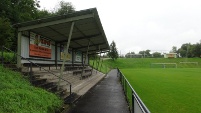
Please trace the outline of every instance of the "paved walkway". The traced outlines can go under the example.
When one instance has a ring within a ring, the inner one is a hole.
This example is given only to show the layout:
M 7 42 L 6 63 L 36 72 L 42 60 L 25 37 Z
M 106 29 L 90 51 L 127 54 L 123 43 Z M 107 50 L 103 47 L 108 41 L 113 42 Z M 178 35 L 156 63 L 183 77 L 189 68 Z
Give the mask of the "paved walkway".
M 122 88 L 122 87 L 118 80 L 117 74 L 117 70 L 113 70 L 109 72 L 107 76 L 94 87 L 90 90 L 79 100 L 75 106 L 70 112 L 71 113 L 129 113 L 128 107 L 125 98 Z

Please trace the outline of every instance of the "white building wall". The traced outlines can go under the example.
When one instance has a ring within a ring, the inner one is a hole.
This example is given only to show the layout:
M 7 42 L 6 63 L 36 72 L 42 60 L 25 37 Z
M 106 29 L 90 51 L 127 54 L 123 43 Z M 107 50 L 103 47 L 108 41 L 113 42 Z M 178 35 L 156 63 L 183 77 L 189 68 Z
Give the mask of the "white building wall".
M 29 46 L 30 42 L 29 41 L 29 37 L 23 36 L 22 35 L 21 42 L 21 56 L 28 59 L 34 63 L 47 64 L 53 64 L 55 63 L 54 59 L 55 61 L 55 42 L 52 42 L 51 49 L 51 59 L 46 58 L 32 57 L 29 56 Z M 21 63 L 30 63 L 29 61 L 25 60 L 24 61 L 22 58 Z
M 51 59 L 46 58 L 32 57 L 29 56 L 29 46 L 30 42 L 29 41 L 29 37 L 23 36 L 22 35 L 21 44 L 22 44 L 21 49 L 21 56 L 28 59 L 34 63 L 43 64 L 55 64 L 55 42 L 52 42 L 51 49 Z M 80 59 L 81 59 L 80 61 L 76 60 L 77 56 L 76 55 L 76 51 L 71 53 L 74 55 L 72 55 L 74 64 L 82 64 L 82 51 L 81 54 Z M 62 61 L 60 55 L 61 50 L 60 52 L 60 46 L 58 43 L 57 48 L 57 58 L 58 64 L 62 64 L 63 63 L 63 59 Z M 24 63 L 30 63 L 29 61 L 25 60 L 22 59 L 21 61 L 22 65 Z M 72 59 L 71 61 L 67 61 L 66 64 L 72 64 Z M 84 64 L 88 64 L 88 57 L 87 57 L 85 62 L 87 62 Z

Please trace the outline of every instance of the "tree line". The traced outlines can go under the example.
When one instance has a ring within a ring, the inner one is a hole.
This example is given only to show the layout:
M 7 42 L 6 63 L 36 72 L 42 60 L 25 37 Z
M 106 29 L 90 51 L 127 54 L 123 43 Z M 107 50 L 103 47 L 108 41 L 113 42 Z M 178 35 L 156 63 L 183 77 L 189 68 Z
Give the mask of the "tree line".
M 17 44 L 17 30 L 12 27 L 13 25 L 14 24 L 33 20 L 47 17 L 51 16 L 60 15 L 71 13 L 75 11 L 75 7 L 69 2 L 61 1 L 59 2 L 59 6 L 55 7 L 55 9 L 51 11 L 49 11 L 45 9 L 40 10 L 40 1 L 36 0 L 1 0 L 0 5 L 0 44 L 12 49 L 16 48 Z
M 138 53 L 132 52 L 126 53 L 125 57 L 128 58 L 153 58 L 151 57 L 158 58 L 163 57 L 162 53 L 158 52 L 155 52 L 151 54 L 150 52 L 152 51 L 148 49 L 147 50 L 139 51 Z
M 163 58 L 165 53 L 157 52 L 155 52 L 151 53 L 151 50 L 147 49 L 147 50 L 140 51 L 137 53 L 134 52 L 134 51 L 126 53 L 125 55 L 121 55 L 119 54 L 117 49 L 116 44 L 113 40 L 112 43 L 110 45 L 110 50 L 106 56 L 102 56 L 105 57 L 109 57 L 113 59 L 114 60 L 116 60 L 118 58 L 125 58 L 123 57 L 128 58 Z M 180 48 L 178 50 L 176 46 L 173 46 L 171 50 L 170 49 L 169 53 L 177 53 L 177 57 L 190 58 L 197 57 L 201 57 L 201 39 L 200 42 L 198 42 L 195 44 L 188 43 L 182 44 Z
M 180 48 L 178 50 L 176 46 L 173 46 L 169 53 L 177 53 L 177 56 L 180 57 L 190 58 L 197 57 L 201 57 L 201 40 L 199 44 L 199 42 L 195 44 L 188 43 L 182 44 Z M 147 50 L 139 51 L 139 53 L 131 52 L 126 53 L 125 57 L 128 58 L 139 58 L 143 57 L 150 58 L 154 57 L 155 58 L 159 58 L 164 57 L 163 54 L 164 53 L 158 52 L 154 52 L 151 54 L 150 52 L 152 51 L 148 49 Z
M 182 46 L 175 52 L 177 53 L 182 57 L 192 58 L 195 57 L 201 57 L 201 42 L 199 43 L 194 44 L 188 43 L 182 44 Z

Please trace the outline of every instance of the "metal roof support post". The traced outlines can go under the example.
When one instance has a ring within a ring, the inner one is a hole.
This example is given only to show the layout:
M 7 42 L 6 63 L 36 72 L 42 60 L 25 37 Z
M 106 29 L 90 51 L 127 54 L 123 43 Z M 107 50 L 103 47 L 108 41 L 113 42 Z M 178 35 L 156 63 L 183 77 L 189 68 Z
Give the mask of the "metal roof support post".
M 96 66 L 96 72 L 97 74 L 98 67 L 97 54 L 95 54 Z
M 17 58 L 17 68 L 20 68 L 21 66 L 21 56 L 18 55 L 21 55 L 21 41 L 22 33 L 20 32 L 18 32 L 18 40 L 17 44 L 18 42 L 17 47 L 17 55 L 18 53 Z
M 84 61 L 83 67 L 81 75 L 81 80 L 84 72 L 84 70 L 86 61 L 87 55 L 88 57 L 88 52 L 90 44 L 90 40 L 89 39 L 87 51 Z
M 82 67 L 84 64 L 84 60 L 83 51 L 82 54 Z
M 101 61 L 100 70 L 101 71 L 102 66 L 103 62 L 103 58 Z
M 56 41 L 55 44 L 55 66 L 57 70 L 58 61 L 57 56 L 57 50 L 58 46 L 57 48 L 58 43 Z
M 100 63 L 100 61 L 101 57 L 100 59 L 101 55 L 100 46 L 99 44 L 99 48 L 100 56 L 99 57 L 97 70 L 98 70 Z
M 75 54 L 73 47 L 72 50 L 72 59 L 71 57 L 72 62 L 72 66 L 74 66 L 74 52 Z
M 94 63 L 96 56 L 95 58 L 96 54 L 94 57 L 92 68 L 91 74 L 92 74 L 94 67 Z
M 60 84 L 61 80 L 62 76 L 63 78 L 64 65 L 66 60 L 66 56 L 68 53 L 68 51 L 70 43 L 72 36 L 72 34 L 74 26 L 74 22 L 72 22 L 70 31 L 67 44 L 66 48 L 66 52 L 64 49 L 64 56 L 62 65 L 60 73 L 58 85 L 57 89 L 59 89 Z

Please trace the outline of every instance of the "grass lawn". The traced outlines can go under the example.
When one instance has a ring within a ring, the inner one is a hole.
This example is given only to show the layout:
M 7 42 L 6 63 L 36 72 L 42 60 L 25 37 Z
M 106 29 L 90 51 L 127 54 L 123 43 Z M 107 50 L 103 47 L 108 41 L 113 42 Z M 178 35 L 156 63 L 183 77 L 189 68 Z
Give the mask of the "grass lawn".
M 155 69 L 151 68 L 141 68 L 135 69 L 121 69 L 122 72 L 127 78 L 131 84 L 142 100 L 148 108 L 152 113 L 201 113 L 201 95 L 201 69 L 199 68 L 168 68 L 164 69 L 160 68 Z
M 90 66 L 91 66 L 96 69 L 102 72 L 103 73 L 108 73 L 110 70 L 109 65 L 108 65 L 103 61 L 105 60 L 102 61 L 101 59 L 100 61 L 96 60 L 90 60 Z
M 189 59 L 183 58 L 169 58 L 171 59 L 163 58 L 120 58 L 114 61 L 110 60 L 112 59 L 105 60 L 104 59 L 103 64 L 114 68 L 118 67 L 120 69 L 126 69 L 131 68 L 129 69 L 138 68 L 150 68 L 151 63 L 177 63 L 177 67 L 180 68 L 201 68 L 201 58 L 187 58 Z M 191 64 L 180 64 L 180 62 L 198 62 L 199 65 Z
M 29 82 L 25 79 L 23 78 L 21 74 L 17 72 L 11 71 L 0 66 L 0 113 L 51 113 L 60 108 L 63 102 L 59 97 L 52 93 L 50 93 L 40 88 L 38 88 L 31 86 Z

